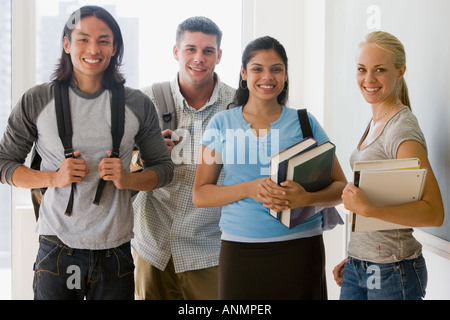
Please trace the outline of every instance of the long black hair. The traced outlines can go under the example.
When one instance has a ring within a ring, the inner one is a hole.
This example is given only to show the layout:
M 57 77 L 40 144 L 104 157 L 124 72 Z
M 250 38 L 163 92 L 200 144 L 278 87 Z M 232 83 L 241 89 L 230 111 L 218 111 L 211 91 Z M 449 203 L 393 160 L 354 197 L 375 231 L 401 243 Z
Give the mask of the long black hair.
M 84 6 L 72 13 L 65 25 L 62 36 L 62 41 L 65 36 L 70 43 L 71 40 L 72 32 L 79 21 L 86 17 L 94 16 L 100 19 L 106 23 L 112 31 L 114 38 L 113 44 L 116 49 L 115 55 L 111 57 L 110 63 L 104 74 L 102 84 L 104 88 L 111 89 L 116 84 L 121 84 L 125 83 L 125 78 L 119 70 L 122 62 L 124 51 L 124 47 L 122 35 L 120 28 L 117 22 L 109 12 L 103 8 L 98 6 Z M 55 71 L 52 76 L 52 80 L 68 82 L 72 80 L 73 74 L 73 66 L 70 55 L 68 54 L 62 49 L 61 57 Z
M 247 65 L 250 60 L 255 56 L 258 51 L 265 50 L 274 50 L 280 57 L 285 65 L 287 72 L 288 66 L 288 60 L 286 52 L 282 44 L 277 40 L 269 36 L 265 36 L 252 40 L 246 47 L 242 55 L 242 66 L 244 70 L 247 70 Z M 247 87 L 246 82 L 242 79 L 242 75 L 240 72 L 238 89 L 236 91 L 234 102 L 235 106 L 240 106 L 244 105 L 248 102 L 249 96 L 249 91 Z M 285 84 L 284 88 L 277 98 L 279 104 L 283 105 L 287 102 L 288 96 L 289 84 L 288 79 Z

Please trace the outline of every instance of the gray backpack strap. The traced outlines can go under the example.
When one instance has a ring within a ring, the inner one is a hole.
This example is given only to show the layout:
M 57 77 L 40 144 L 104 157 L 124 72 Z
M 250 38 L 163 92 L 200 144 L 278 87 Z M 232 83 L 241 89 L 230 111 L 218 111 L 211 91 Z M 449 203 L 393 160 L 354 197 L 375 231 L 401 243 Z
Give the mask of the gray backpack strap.
M 176 129 L 176 115 L 174 102 L 171 91 L 170 86 L 170 82 L 162 82 L 158 83 L 153 83 L 152 88 L 154 94 L 156 105 L 155 107 L 157 108 L 161 130 L 169 129 L 174 130 Z

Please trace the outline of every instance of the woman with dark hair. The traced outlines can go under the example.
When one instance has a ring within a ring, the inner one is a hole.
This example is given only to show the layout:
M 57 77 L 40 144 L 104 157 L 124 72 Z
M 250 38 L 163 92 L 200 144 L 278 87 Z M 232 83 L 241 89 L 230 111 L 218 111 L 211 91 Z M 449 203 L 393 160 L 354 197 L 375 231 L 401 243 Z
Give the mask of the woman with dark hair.
M 288 59 L 286 52 L 283 46 L 275 39 L 268 37 L 263 37 L 254 40 L 248 44 L 243 54 L 242 59 L 242 65 L 245 71 L 249 62 L 258 51 L 263 50 L 272 50 L 276 51 L 282 60 L 286 67 L 286 80 L 284 84 L 283 90 L 278 94 L 277 99 L 278 104 L 283 105 L 287 104 L 288 97 L 289 81 L 287 77 Z M 247 81 L 243 79 L 242 71 L 239 76 L 239 86 L 236 92 L 236 95 L 234 103 L 239 106 L 245 105 L 249 101 L 250 92 L 247 85 Z
M 123 53 L 123 44 L 119 26 L 107 11 L 99 7 L 83 7 L 73 14 L 66 25 L 63 38 L 63 56 L 54 77 L 55 81 L 38 85 L 27 91 L 12 111 L 6 131 L 0 145 L 0 182 L 23 188 L 46 188 L 39 210 L 39 216 L 36 230 L 39 234 L 39 249 L 34 267 L 35 273 L 33 288 L 35 299 L 134 299 L 134 266 L 131 254 L 130 241 L 133 236 L 133 214 L 130 190 L 151 190 L 169 183 L 173 174 L 173 166 L 165 143 L 161 135 L 155 108 L 148 97 L 140 91 L 125 87 L 125 126 L 119 153 L 110 156 L 112 148 L 111 122 L 113 87 L 125 81 L 118 71 Z M 59 81 L 68 84 L 67 93 L 70 109 L 73 151 L 65 151 L 59 135 L 55 112 L 60 106 L 54 101 Z M 141 173 L 129 173 L 129 165 L 135 144 L 139 149 L 145 165 Z M 40 170 L 34 170 L 25 166 L 25 159 L 34 145 L 42 159 Z M 100 179 L 106 181 L 100 203 L 92 204 Z M 72 204 L 70 212 L 66 210 L 68 202 Z M 73 201 L 68 200 L 73 191 Z
M 288 96 L 288 59 L 283 46 L 273 37 L 261 37 L 249 43 L 243 53 L 239 88 L 236 95 L 237 107 L 217 114 L 212 118 L 204 135 L 194 184 L 193 199 L 195 205 L 201 207 L 222 207 L 220 226 L 222 230 L 222 240 L 219 267 L 219 299 L 326 299 L 325 262 L 322 234 L 322 213 L 317 214 L 297 227 L 290 229 L 281 224 L 268 213 L 268 208 L 280 210 L 305 206 L 331 207 L 340 203 L 340 196 L 346 183 L 345 176 L 336 158 L 333 170 L 333 182 L 323 190 L 312 193 L 306 192 L 302 186 L 292 181 L 287 181 L 278 186 L 268 178 L 270 156 L 302 140 L 303 136 L 296 110 L 284 106 Z M 324 130 L 312 115 L 308 114 L 314 137 L 320 145 L 329 140 Z M 226 176 L 222 185 L 216 184 L 222 168 Z

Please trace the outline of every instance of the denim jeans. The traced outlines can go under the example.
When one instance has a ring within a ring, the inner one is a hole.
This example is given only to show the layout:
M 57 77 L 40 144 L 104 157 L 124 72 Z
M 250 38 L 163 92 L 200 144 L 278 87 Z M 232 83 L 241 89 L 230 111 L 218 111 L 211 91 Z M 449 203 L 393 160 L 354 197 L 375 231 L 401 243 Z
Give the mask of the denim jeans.
M 418 258 L 393 263 L 379 264 L 360 260 L 349 257 L 345 266 L 345 272 L 341 287 L 340 300 L 421 300 L 425 295 L 425 291 L 427 283 L 427 272 L 425 260 L 421 254 Z
M 134 299 L 134 265 L 129 242 L 115 248 L 104 250 L 73 249 L 66 246 L 56 236 L 39 236 L 39 248 L 34 268 L 35 273 L 33 287 L 35 300 L 60 300 L 75 299 L 99 300 L 103 299 L 122 300 Z

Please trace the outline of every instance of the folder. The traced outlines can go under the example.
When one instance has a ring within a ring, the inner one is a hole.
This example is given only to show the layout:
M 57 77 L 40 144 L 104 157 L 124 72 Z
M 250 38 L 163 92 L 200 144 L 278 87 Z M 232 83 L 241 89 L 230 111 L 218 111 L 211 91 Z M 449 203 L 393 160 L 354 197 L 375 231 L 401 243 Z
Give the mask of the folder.
M 372 204 L 378 206 L 392 206 L 404 204 L 409 202 L 421 200 L 422 198 L 427 171 L 426 169 L 402 168 L 403 169 L 383 170 L 365 170 L 359 171 L 359 181 L 353 182 L 365 193 Z M 410 227 L 389 222 L 374 218 L 369 218 L 353 213 L 351 221 L 352 231 L 371 231 L 386 230 L 410 228 Z

